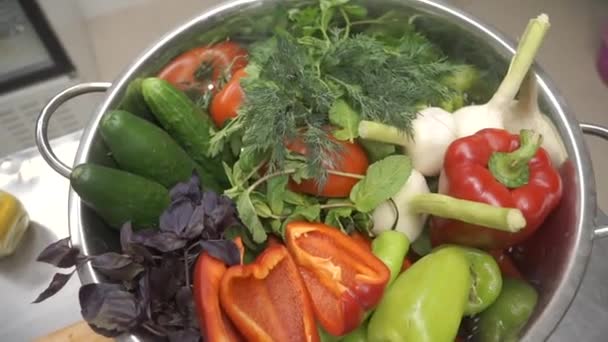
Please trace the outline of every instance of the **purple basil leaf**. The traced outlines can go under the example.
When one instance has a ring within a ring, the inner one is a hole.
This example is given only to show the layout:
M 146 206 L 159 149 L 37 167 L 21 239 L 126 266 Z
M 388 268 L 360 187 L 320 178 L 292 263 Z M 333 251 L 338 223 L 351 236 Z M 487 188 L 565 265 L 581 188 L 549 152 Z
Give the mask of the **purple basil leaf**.
M 182 237 L 189 240 L 193 239 L 200 236 L 205 228 L 204 222 L 205 216 L 205 208 L 201 205 L 197 205 L 199 206 L 195 207 L 193 212 L 189 219 L 186 230 L 183 232 Z
M 181 314 L 189 318 L 193 318 L 195 310 L 194 305 L 194 301 L 192 291 L 189 286 L 184 286 L 179 288 L 176 294 L 176 299 L 177 308 Z
M 130 256 L 118 254 L 113 252 L 109 252 L 91 258 L 92 266 L 101 273 L 115 281 L 131 281 L 144 270 L 143 266 L 137 263 L 133 262 L 133 260 Z
M 160 218 L 160 231 L 172 232 L 179 236 L 182 234 L 187 227 L 194 210 L 194 206 L 190 200 L 186 198 L 180 198 L 172 203 L 163 213 Z
M 140 308 L 141 318 L 146 321 L 151 319 L 150 302 L 150 286 L 149 277 L 147 273 L 146 273 L 139 279 L 136 294 Z
M 78 249 L 70 246 L 70 238 L 68 237 L 53 243 L 45 248 L 40 254 L 37 259 L 37 261 L 46 263 L 62 268 L 69 268 L 75 266 L 78 262 L 78 257 L 80 253 Z
M 47 299 L 55 294 L 61 290 L 65 285 L 71 277 L 74 272 L 66 274 L 60 273 L 56 273 L 53 277 L 50 283 L 46 289 L 32 302 L 34 303 L 39 303 Z
M 157 320 L 160 325 L 166 327 L 183 328 L 186 324 L 183 316 L 179 312 L 175 311 L 163 310 L 165 311 L 158 315 Z
M 203 250 L 213 257 L 222 261 L 229 266 L 240 264 L 240 258 L 241 260 L 240 252 L 237 246 L 233 241 L 229 240 L 210 240 L 206 241 L 201 241 L 200 244 Z
M 160 266 L 152 267 L 149 271 L 149 275 L 150 295 L 153 301 L 156 300 L 165 302 L 174 297 L 178 289 L 181 285 L 183 283 L 184 275 L 183 263 L 176 257 L 169 256 L 162 259 Z
M 113 252 L 106 253 L 91 257 L 90 259 L 93 267 L 100 269 L 119 269 L 127 266 L 133 263 L 133 259 L 129 256 L 120 254 Z
M 84 285 L 80 288 L 79 295 L 82 317 L 97 331 L 101 331 L 104 336 L 113 337 L 125 332 L 137 325 L 139 314 L 139 308 L 135 296 L 131 293 L 124 290 L 120 285 L 114 284 L 100 283 L 102 284 L 90 284 Z
M 174 331 L 169 332 L 168 336 L 169 342 L 196 342 L 200 341 L 201 337 L 200 332 L 198 329 L 187 328 L 182 330 Z
M 201 198 L 201 194 L 200 181 L 198 175 L 194 169 L 192 176 L 188 182 L 182 182 L 177 184 L 171 189 L 170 194 L 172 201 L 174 201 L 180 198 L 186 197 L 192 202 L 196 203 L 200 202 Z
M 183 248 L 186 244 L 187 241 L 180 238 L 173 233 L 169 232 L 161 232 L 155 229 L 150 229 L 139 231 L 133 234 L 133 241 L 144 246 L 154 248 L 161 252 L 166 253 L 174 251 Z

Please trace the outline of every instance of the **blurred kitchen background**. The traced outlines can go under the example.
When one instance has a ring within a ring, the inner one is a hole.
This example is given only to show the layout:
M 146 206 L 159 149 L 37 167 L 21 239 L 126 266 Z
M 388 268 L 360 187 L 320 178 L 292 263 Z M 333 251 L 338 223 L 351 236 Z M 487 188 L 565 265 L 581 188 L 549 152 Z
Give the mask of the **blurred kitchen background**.
M 75 276 L 61 294 L 38 306 L 29 304 L 46 285 L 52 276 L 51 268 L 33 262 L 41 247 L 56 239 L 67 236 L 67 181 L 54 174 L 33 149 L 34 121 L 44 103 L 53 95 L 70 85 L 84 81 L 111 81 L 145 49 L 167 31 L 221 1 L 217 0 L 183 0 L 177 1 L 155 0 L 0 0 L 0 190 L 18 192 L 35 223 L 28 233 L 25 244 L 16 255 L 0 261 L 0 341 L 28 341 L 81 319 L 77 299 L 78 280 Z M 537 60 L 553 79 L 571 107 L 573 115 L 580 121 L 608 126 L 608 87 L 600 80 L 595 64 L 603 27 L 608 27 L 608 0 L 447 0 L 516 39 L 530 18 L 542 12 L 549 14 L 552 28 Z M 86 124 L 102 95 L 87 95 L 64 106 L 51 125 L 51 136 L 67 142 L 58 153 L 70 165 L 76 149 L 79 131 Z M 589 137 L 588 143 L 594 163 L 600 207 L 608 208 L 608 181 L 604 176 L 608 171 L 607 144 Z M 606 312 L 594 314 L 592 307 L 587 326 L 569 327 L 567 317 L 554 341 L 573 341 L 578 330 L 595 330 L 585 341 L 605 341 L 608 333 Z M 594 276 L 594 270 L 608 271 L 602 260 L 608 258 L 608 244 L 597 245 L 586 282 L 608 281 Z M 578 306 L 608 305 L 608 293 L 603 292 L 574 302 Z M 37 271 L 32 275 L 31 268 Z

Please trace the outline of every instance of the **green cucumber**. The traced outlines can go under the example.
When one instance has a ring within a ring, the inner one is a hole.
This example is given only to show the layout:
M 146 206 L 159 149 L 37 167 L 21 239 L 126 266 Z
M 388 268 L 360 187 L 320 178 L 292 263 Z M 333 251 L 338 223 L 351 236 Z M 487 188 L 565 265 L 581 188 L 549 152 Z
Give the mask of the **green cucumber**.
M 79 195 L 82 201 L 99 215 L 112 227 L 118 229 L 126 222 L 130 221 L 134 227 L 139 228 L 157 227 L 159 223 L 159 218 L 163 212 L 170 204 L 170 195 L 168 190 L 160 184 L 137 175 L 127 172 L 103 166 L 88 163 L 76 166 L 73 170 L 70 177 L 70 183 L 75 192 Z
M 142 84 L 144 78 L 136 78 L 135 80 L 131 81 L 127 87 L 126 91 L 119 105 L 118 104 L 118 109 L 126 111 L 141 117 L 149 121 L 154 122 L 156 121 L 156 119 L 148 107 L 143 97 L 141 84 Z
M 214 177 L 203 171 L 175 141 L 162 129 L 147 121 L 128 112 L 120 110 L 114 110 L 107 113 L 102 119 L 100 125 L 100 131 L 101 135 L 121 169 L 144 177 L 159 183 L 168 188 L 172 187 L 178 183 L 188 181 L 195 169 L 198 173 L 204 188 L 220 192 L 221 187 Z
M 142 83 L 142 93 L 148 106 L 161 125 L 205 171 L 219 179 L 223 185 L 227 185 L 227 179 L 220 159 L 216 159 L 208 157 L 211 135 L 214 130 L 213 123 L 208 115 L 201 110 L 187 95 L 164 80 L 157 78 L 145 78 Z

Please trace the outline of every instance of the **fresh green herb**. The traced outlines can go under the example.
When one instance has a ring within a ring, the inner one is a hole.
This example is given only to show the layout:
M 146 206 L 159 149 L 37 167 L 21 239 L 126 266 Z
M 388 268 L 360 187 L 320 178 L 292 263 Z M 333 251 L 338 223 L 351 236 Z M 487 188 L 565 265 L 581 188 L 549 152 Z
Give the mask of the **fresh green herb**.
M 267 240 L 267 236 L 266 231 L 259 217 L 255 207 L 250 196 L 249 192 L 243 192 L 238 198 L 236 202 L 237 206 L 239 217 L 244 224 L 249 230 L 255 243 L 261 243 Z
M 393 155 L 371 165 L 364 179 L 357 183 L 351 192 L 350 198 L 358 210 L 365 213 L 370 212 L 383 202 L 389 199 L 397 193 L 403 186 L 406 182 L 412 170 L 411 160 L 407 156 L 401 155 Z
M 194 74 L 194 78 L 199 81 L 208 81 L 212 78 L 213 74 L 214 68 L 211 62 L 207 61 L 203 61 L 197 69 Z
M 371 162 L 376 162 L 385 158 L 397 152 L 396 145 L 389 144 L 373 141 L 361 139 L 357 141 L 365 150 Z
M 289 178 L 286 174 L 282 176 L 271 179 L 267 182 L 266 190 L 266 194 L 267 200 L 271 209 L 274 214 L 280 215 L 283 211 L 285 206 L 284 197 L 287 190 L 287 185 Z
M 320 219 L 321 209 L 320 205 L 316 205 L 304 206 L 299 206 L 295 208 L 295 211 L 284 220 L 283 220 L 280 232 L 282 236 L 286 226 L 289 222 L 300 220 L 306 220 L 312 222 L 319 221 Z
M 359 136 L 358 131 L 359 122 L 361 121 L 359 114 L 355 111 L 343 100 L 337 100 L 330 109 L 329 114 L 329 119 L 331 123 L 341 128 L 333 131 L 333 135 L 336 139 L 346 141 L 354 142 L 354 139 Z
M 342 219 L 350 217 L 353 213 L 354 209 L 351 207 L 341 207 L 339 208 L 335 208 L 328 211 L 325 217 L 324 223 L 331 226 L 341 228 L 343 231 L 344 229 L 343 225 L 341 221 Z
M 438 103 L 449 98 L 455 91 L 440 81 L 452 73 L 457 66 L 449 62 L 437 47 L 413 28 L 402 16 L 387 15 L 374 19 L 367 19 L 367 10 L 346 0 L 321 0 L 319 6 L 288 10 L 288 26 L 278 28 L 272 37 L 252 45 L 250 49 L 250 61 L 247 71 L 248 76 L 240 82 L 246 95 L 238 118 L 212 139 L 213 152 L 221 150 L 220 146 L 232 135 L 239 131 L 244 144 L 269 155 L 269 169 L 273 171 L 287 169 L 288 158 L 286 143 L 301 138 L 307 149 L 306 160 L 309 175 L 322 187 L 325 183 L 330 167 L 326 164 L 339 146 L 329 138 L 327 127 L 330 123 L 341 128 L 333 133 L 340 140 L 355 140 L 357 133 L 352 124 L 359 119 L 371 120 L 410 130 L 420 103 Z M 371 30 L 369 34 L 361 29 Z

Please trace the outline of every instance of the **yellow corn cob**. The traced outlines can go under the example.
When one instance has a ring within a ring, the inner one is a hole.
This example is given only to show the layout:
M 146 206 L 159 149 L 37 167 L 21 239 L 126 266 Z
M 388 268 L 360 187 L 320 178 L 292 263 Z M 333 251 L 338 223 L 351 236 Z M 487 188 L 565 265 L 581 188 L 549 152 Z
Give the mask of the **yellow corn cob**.
M 29 225 L 29 217 L 23 206 L 19 200 L 6 192 L 0 191 L 0 257 L 6 256 L 12 254 L 16 249 Z

